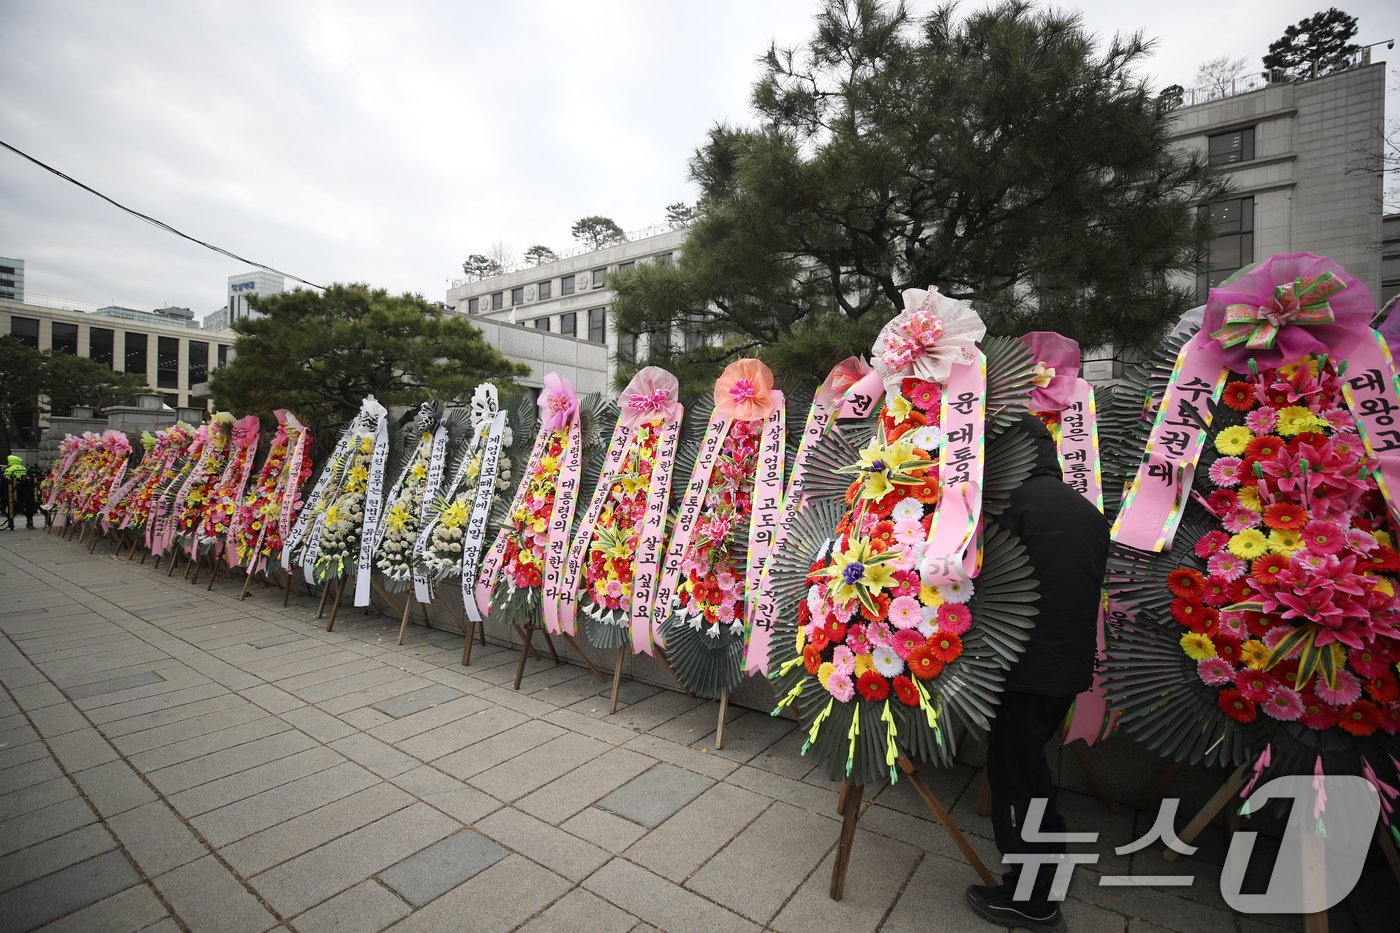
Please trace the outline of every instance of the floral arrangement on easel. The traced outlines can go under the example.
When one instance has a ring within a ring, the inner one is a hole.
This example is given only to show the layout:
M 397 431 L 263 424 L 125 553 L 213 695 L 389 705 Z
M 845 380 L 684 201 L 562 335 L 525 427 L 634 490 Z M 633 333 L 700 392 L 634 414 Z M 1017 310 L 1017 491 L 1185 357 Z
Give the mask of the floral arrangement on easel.
M 786 403 L 782 392 L 773 389 L 773 374 L 760 360 L 742 359 L 730 364 L 715 383 L 713 409 L 668 545 L 653 610 L 656 641 L 664 646 L 677 677 L 688 689 L 700 695 L 721 698 L 734 689 L 742 678 L 747 609 L 755 596 L 781 503 L 786 439 Z
M 74 500 L 72 515 L 74 521 L 87 522 L 99 518 L 105 509 L 108 497 L 114 488 L 120 485 L 128 467 L 128 459 L 132 449 L 130 440 L 124 433 L 110 429 L 103 432 L 96 446 L 88 457 L 82 474 L 80 491 Z
M 120 527 L 122 518 L 127 514 L 132 496 L 158 467 L 163 452 L 157 448 L 157 436 L 149 431 L 143 431 L 140 437 L 142 457 L 135 467 L 129 469 L 119 482 L 114 483 L 99 517 L 100 526 L 104 533 Z
M 375 520 L 381 504 L 384 472 L 388 455 L 387 411 L 371 396 L 365 400 L 350 439 L 347 454 L 333 498 L 327 497 L 324 510 L 318 517 L 316 545 L 311 571 L 315 582 L 340 580 L 370 562 L 362 559 L 362 552 L 372 551 L 365 547 L 365 535 L 372 537 L 377 527 Z
M 229 412 L 218 412 L 196 430 L 195 437 L 170 485 L 160 490 L 153 512 L 155 521 L 148 523 L 148 545 L 154 554 L 161 555 L 174 544 L 194 535 L 207 502 L 209 491 L 217 480 L 226 461 L 234 420 Z
M 994 339 L 977 348 L 986 330 L 971 307 L 933 291 L 905 291 L 905 308 L 882 332 L 873 352 L 886 400 L 869 434 L 847 426 L 831 429 L 812 452 L 803 504 L 771 569 L 780 612 L 772 634 L 769 676 L 780 699 L 775 714 L 792 707 L 808 735 L 803 752 L 814 754 L 831 776 L 862 784 L 895 777 L 898 757 L 951 763 L 956 722 L 987 728 L 1005 673 L 1018 654 L 1034 615 L 1035 586 L 1022 549 L 1011 536 L 981 521 L 1005 508 L 1005 495 L 1028 475 L 1033 455 L 1029 436 L 1011 427 L 1032 386 L 1032 359 L 1016 340 Z
M 678 383 L 673 375 L 655 366 L 640 369 L 619 397 L 619 416 L 593 499 L 579 521 L 570 550 L 563 591 L 566 597 L 564 629 L 573 633 L 576 612 L 582 613 L 584 630 L 593 646 L 605 649 L 620 649 L 630 645 L 634 651 L 650 654 L 653 649 L 651 613 L 665 534 L 665 521 L 684 410 L 677 397 Z
M 179 422 L 156 433 L 151 455 L 143 460 L 144 469 L 140 472 L 136 482 L 110 512 L 110 523 L 123 530 L 142 531 L 149 519 L 153 503 L 160 489 L 172 482 L 178 463 L 193 439 L 195 429 L 187 424 Z
M 207 502 L 200 520 L 196 541 L 200 547 L 220 550 L 224 548 L 243 494 L 253 470 L 261 432 L 260 422 L 257 416 L 249 415 L 235 422 L 232 428 L 228 456 L 219 477 L 209 490 Z M 233 553 L 222 555 L 230 561 Z
M 1400 406 L 1389 349 L 1368 324 L 1375 307 L 1365 285 L 1325 258 L 1304 253 L 1275 256 L 1211 291 L 1201 329 L 1167 345 L 1175 361 L 1162 391 L 1148 401 L 1157 410 L 1114 528 L 1115 549 L 1109 566 L 1109 590 L 1135 611 L 1111 649 L 1107 688 L 1127 727 L 1164 755 L 1231 767 L 1253 762 L 1254 782 L 1269 771 L 1303 774 L 1341 771 L 1366 776 L 1387 801 L 1395 799 L 1400 723 L 1400 643 L 1396 493 L 1400 493 L 1400 436 L 1393 428 Z
M 65 435 L 59 446 L 59 455 L 56 466 L 41 483 L 39 489 L 44 511 L 53 513 L 54 520 L 61 528 L 66 520 L 68 504 L 78 487 L 74 483 L 74 478 L 85 455 L 96 446 L 98 435 L 88 431 L 81 435 Z
M 447 484 L 433 496 L 428 497 L 423 528 L 414 550 L 414 568 L 431 586 L 455 576 L 473 585 L 490 517 L 505 506 L 505 499 L 513 485 L 513 464 L 506 452 L 513 445 L 514 436 L 505 414 L 500 408 L 498 389 L 493 384 L 483 383 L 475 388 L 471 402 L 469 444 L 459 453 Z M 474 598 L 463 600 L 469 614 L 477 609 Z
M 451 436 L 461 432 L 450 427 L 440 402 L 431 400 L 422 404 L 412 426 L 415 445 L 406 465 L 389 491 L 381 541 L 376 550 L 375 563 L 384 579 L 387 592 L 397 593 L 407 590 L 413 581 L 413 549 L 420 532 L 426 504 L 436 492 L 448 459 Z
M 504 523 L 482 565 L 474 592 L 479 610 L 510 625 L 537 625 L 546 604 L 541 595 L 551 570 L 547 564 L 551 546 L 561 552 L 566 545 L 581 478 L 583 458 L 579 400 L 569 380 L 552 373 L 546 376 L 539 400 L 540 431 Z M 562 569 L 562 559 L 552 581 L 557 590 Z M 557 625 L 557 619 L 546 621 L 552 631 Z
M 281 552 L 285 538 L 302 506 L 301 489 L 313 470 L 309 453 L 311 434 L 293 414 L 281 408 L 274 413 L 279 424 L 257 478 L 238 506 L 233 518 L 228 549 L 234 561 L 252 574 L 262 571 L 268 562 Z

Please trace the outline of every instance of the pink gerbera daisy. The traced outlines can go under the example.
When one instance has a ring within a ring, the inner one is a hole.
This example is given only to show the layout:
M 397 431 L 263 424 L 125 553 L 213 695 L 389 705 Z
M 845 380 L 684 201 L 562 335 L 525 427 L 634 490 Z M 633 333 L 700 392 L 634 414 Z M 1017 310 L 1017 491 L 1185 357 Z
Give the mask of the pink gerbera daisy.
M 1226 551 L 1222 551 L 1212 556 L 1208 562 L 1208 569 L 1212 577 L 1218 577 L 1229 583 L 1242 577 L 1246 571 L 1247 565 L 1244 560 Z
M 940 631 L 956 634 L 963 634 L 970 628 L 972 621 L 972 615 L 970 611 L 965 605 L 946 603 L 938 608 L 935 621 Z
M 1234 487 L 1239 485 L 1241 460 L 1237 457 L 1220 457 L 1210 467 L 1209 474 L 1211 481 L 1220 487 Z
M 1234 668 L 1225 658 L 1213 656 L 1202 659 L 1196 663 L 1198 674 L 1203 682 L 1212 686 L 1218 686 L 1233 682 Z
M 1307 550 L 1317 554 L 1338 554 L 1344 546 L 1346 541 L 1345 529 L 1335 523 L 1322 521 L 1311 521 L 1303 528 L 1302 540 Z
M 1273 718 L 1283 721 L 1293 721 L 1302 716 L 1305 711 L 1303 703 L 1298 693 L 1294 690 L 1280 685 L 1275 688 L 1272 694 L 1261 704 L 1261 708 L 1265 713 Z
M 1210 531 L 1197 540 L 1194 549 L 1197 556 L 1203 559 L 1207 558 L 1222 549 L 1228 544 L 1229 536 L 1219 531 Z
M 827 684 L 828 692 L 838 701 L 844 703 L 848 702 L 854 697 L 854 684 L 850 676 L 846 674 L 833 672 L 828 679 Z
M 1223 527 L 1233 535 L 1256 527 L 1261 523 L 1261 516 L 1253 511 L 1242 508 L 1236 508 L 1226 514 L 1222 522 Z
M 1236 689 L 1247 698 L 1257 703 L 1263 703 L 1279 685 L 1272 675 L 1261 671 L 1246 670 L 1237 671 L 1235 678 Z
M 911 596 L 901 596 L 890 602 L 888 617 L 891 624 L 898 630 L 906 630 L 916 628 L 922 616 L 922 606 L 918 599 Z
M 1314 679 L 1312 688 L 1319 698 L 1333 705 L 1342 706 L 1352 703 L 1360 697 L 1361 687 L 1357 678 L 1347 670 L 1341 670 L 1336 673 L 1334 686 L 1329 687 L 1325 680 L 1320 677 Z
M 1248 413 L 1245 417 L 1245 425 L 1256 435 L 1270 434 L 1277 425 L 1277 410 L 1269 407 L 1262 407 Z

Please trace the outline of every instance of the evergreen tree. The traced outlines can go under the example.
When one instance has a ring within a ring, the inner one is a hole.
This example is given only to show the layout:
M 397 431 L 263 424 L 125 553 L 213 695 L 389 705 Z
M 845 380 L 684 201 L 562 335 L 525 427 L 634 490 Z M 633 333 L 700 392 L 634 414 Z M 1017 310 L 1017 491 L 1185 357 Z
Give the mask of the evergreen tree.
M 287 407 L 320 434 L 350 418 L 366 394 L 373 394 L 386 406 L 416 404 L 430 397 L 448 400 L 466 397 L 479 382 L 490 379 L 507 388 L 516 376 L 525 375 L 529 368 L 510 361 L 485 342 L 481 332 L 464 317 L 452 314 L 413 294 L 396 295 L 361 284 L 333 284 L 322 293 L 306 289 L 251 298 L 252 307 L 265 316 L 241 319 L 233 324 L 237 335 L 232 363 L 212 375 L 211 387 L 217 406 L 228 410 L 264 414 Z
M 618 331 L 643 337 L 637 365 L 702 359 L 711 368 L 737 354 L 759 352 L 776 368 L 805 378 L 852 353 L 867 353 L 880 326 L 900 305 L 903 288 L 932 286 L 975 304 L 995 333 L 1056 329 L 1089 346 L 1147 347 L 1194 301 L 1191 276 L 1211 234 L 1195 204 L 1219 199 L 1225 189 L 1202 159 L 1170 147 L 1171 107 L 1153 96 L 1135 70 L 1150 46 L 1141 36 L 1117 37 L 1100 50 L 1077 16 L 1010 1 L 958 21 L 949 5 L 922 19 L 877 0 L 827 0 L 814 37 L 802 50 L 769 49 L 752 96 L 761 121 L 753 129 L 716 125 L 690 164 L 703 195 L 680 262 L 613 275 Z
M 582 218 L 571 227 L 571 234 L 574 239 L 594 250 L 626 241 L 626 235 L 620 226 L 610 218 L 596 215 Z
M 1303 78 L 1345 70 L 1361 47 L 1349 41 L 1357 34 L 1357 19 L 1334 7 L 1314 14 L 1285 29 L 1283 36 L 1271 44 L 1262 62 L 1266 69 L 1277 69 L 1294 78 Z

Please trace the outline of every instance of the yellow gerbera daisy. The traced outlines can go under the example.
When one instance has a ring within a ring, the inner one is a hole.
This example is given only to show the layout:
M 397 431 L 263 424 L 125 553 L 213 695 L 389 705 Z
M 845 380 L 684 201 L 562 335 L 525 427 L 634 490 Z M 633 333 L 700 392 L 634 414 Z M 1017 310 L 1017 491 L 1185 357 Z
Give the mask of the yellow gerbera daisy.
M 1216 656 L 1216 649 L 1211 639 L 1207 635 L 1194 632 L 1187 632 L 1180 638 L 1180 643 L 1185 653 L 1193 660 L 1197 661 Z
M 1238 456 L 1244 453 L 1249 443 L 1256 436 L 1246 426 L 1238 425 L 1224 429 L 1216 436 L 1215 443 L 1217 451 L 1226 456 Z
M 860 654 L 855 657 L 854 674 L 856 678 L 867 671 L 874 669 L 873 659 L 870 654 Z
M 1243 487 L 1238 492 L 1237 497 L 1237 501 L 1241 507 L 1257 513 L 1262 513 L 1264 506 L 1260 498 L 1259 492 L 1257 487 Z
M 1283 556 L 1289 556 L 1302 548 L 1303 544 L 1300 532 L 1296 530 L 1276 529 L 1270 532 L 1268 540 L 1270 550 Z
M 818 669 L 817 676 L 821 685 L 825 690 L 827 683 L 834 670 L 834 664 L 828 661 L 821 664 Z
M 1262 670 L 1269 654 L 1269 649 L 1262 641 L 1255 639 L 1246 640 L 1241 646 L 1240 653 L 1241 662 L 1251 670 Z
M 1267 553 L 1268 549 L 1268 542 L 1263 533 L 1256 529 L 1248 529 L 1231 537 L 1228 546 L 1230 553 L 1239 558 L 1249 560 Z

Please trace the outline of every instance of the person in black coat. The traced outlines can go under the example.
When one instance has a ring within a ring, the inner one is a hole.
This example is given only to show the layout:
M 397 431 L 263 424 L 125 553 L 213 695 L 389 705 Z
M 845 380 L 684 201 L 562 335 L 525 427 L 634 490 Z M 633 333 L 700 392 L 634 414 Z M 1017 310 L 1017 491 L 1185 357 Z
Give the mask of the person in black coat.
M 23 515 L 26 519 L 28 528 L 32 530 L 34 526 L 33 518 L 37 507 L 37 484 L 34 472 L 26 468 L 19 456 L 11 454 L 7 457 L 7 461 L 3 475 L 3 499 L 4 517 L 7 529 L 14 530 L 16 517 Z
M 1076 695 L 1091 687 L 1097 644 L 1097 622 L 1109 546 L 1109 524 L 1095 506 L 1063 482 L 1055 445 L 1046 428 L 1033 416 L 1025 413 L 1013 429 L 1029 432 L 1036 446 L 1036 462 L 1027 480 L 1012 493 L 1010 506 L 995 521 L 1024 544 L 1039 589 L 1038 612 L 1024 652 L 1007 674 L 1005 689 L 989 736 L 986 765 L 991 794 L 991 814 L 997 847 L 1004 854 L 1065 853 L 1064 843 L 1026 841 L 1021 836 L 1032 799 L 1047 800 L 1040 833 L 1064 833 L 1067 826 L 1055 806 L 1055 792 L 1044 748 L 1057 733 Z M 1000 887 L 972 886 L 966 891 L 970 906 L 982 917 L 1000 925 L 1047 930 L 1064 928 L 1059 906 L 1048 897 L 1056 863 L 1010 867 Z M 1028 900 L 1013 897 L 1023 870 L 1036 873 Z

